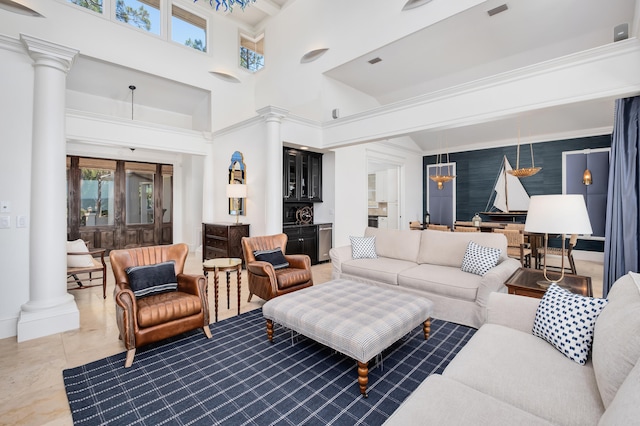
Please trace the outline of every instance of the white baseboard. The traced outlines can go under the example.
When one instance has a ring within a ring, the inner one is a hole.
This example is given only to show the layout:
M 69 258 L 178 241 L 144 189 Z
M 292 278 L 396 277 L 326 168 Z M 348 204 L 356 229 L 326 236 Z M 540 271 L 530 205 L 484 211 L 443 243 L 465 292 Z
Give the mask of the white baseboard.
M 15 317 L 0 319 L 0 339 L 16 336 L 17 334 L 17 328 L 18 316 Z

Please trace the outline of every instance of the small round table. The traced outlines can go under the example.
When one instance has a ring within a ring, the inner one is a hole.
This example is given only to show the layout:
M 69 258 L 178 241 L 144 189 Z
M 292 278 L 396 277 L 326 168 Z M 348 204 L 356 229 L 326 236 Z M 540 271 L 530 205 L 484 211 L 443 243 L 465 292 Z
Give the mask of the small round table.
M 237 276 L 237 296 L 238 316 L 240 313 L 241 287 L 241 278 L 242 260 L 238 258 L 216 258 L 203 261 L 203 272 L 208 282 L 208 272 L 214 272 L 214 286 L 215 320 L 216 323 L 218 320 L 218 285 L 219 283 L 218 272 L 226 272 L 227 294 L 227 309 L 230 309 L 230 273 L 234 270 L 236 270 Z

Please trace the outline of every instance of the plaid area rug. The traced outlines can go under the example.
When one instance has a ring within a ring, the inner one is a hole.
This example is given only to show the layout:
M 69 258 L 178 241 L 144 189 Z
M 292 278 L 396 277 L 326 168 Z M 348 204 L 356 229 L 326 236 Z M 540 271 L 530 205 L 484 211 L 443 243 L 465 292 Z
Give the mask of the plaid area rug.
M 211 325 L 213 339 L 206 339 L 202 330 L 197 330 L 138 350 L 132 368 L 124 369 L 125 352 L 78 367 L 62 371 L 74 425 L 160 425 L 164 424 L 179 425 L 301 425 L 378 425 L 384 422 L 400 404 L 429 374 L 441 372 L 474 333 L 475 329 L 433 319 L 429 340 L 424 341 L 421 325 L 382 353 L 381 365 L 373 367 L 370 361 L 368 399 L 360 395 L 355 361 L 302 336 L 296 336 L 276 324 L 273 344 L 268 342 L 262 311 L 258 309 Z

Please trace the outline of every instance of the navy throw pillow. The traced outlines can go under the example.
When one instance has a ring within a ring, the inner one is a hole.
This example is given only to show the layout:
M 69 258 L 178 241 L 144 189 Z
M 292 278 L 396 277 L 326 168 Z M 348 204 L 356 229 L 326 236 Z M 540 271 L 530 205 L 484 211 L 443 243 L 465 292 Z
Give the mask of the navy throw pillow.
M 177 278 L 175 272 L 175 261 L 169 261 L 152 265 L 136 266 L 130 267 L 125 270 L 129 280 L 129 284 L 136 298 L 139 298 L 156 294 L 177 290 Z
M 253 252 L 253 253 L 257 261 L 265 261 L 272 264 L 274 269 L 280 269 L 289 267 L 289 264 L 286 260 L 282 251 L 280 247 L 270 250 L 257 250 Z

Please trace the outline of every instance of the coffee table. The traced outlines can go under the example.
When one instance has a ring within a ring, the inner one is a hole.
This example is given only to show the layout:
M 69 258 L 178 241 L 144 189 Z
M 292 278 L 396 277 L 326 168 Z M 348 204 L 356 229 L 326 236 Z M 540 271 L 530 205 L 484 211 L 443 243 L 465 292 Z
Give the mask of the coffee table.
M 505 282 L 509 293 L 531 297 L 542 298 L 547 289 L 537 283 L 545 280 L 543 269 L 519 268 Z M 591 277 L 569 274 L 565 273 L 563 279 L 558 285 L 574 293 L 586 296 L 593 297 L 591 281 Z M 556 279 L 560 277 L 561 273 L 553 271 L 547 271 L 547 276 L 551 279 Z
M 368 362 L 422 323 L 425 341 L 428 337 L 430 330 L 430 318 L 433 308 L 433 302 L 425 298 L 408 294 L 392 288 L 385 288 L 343 279 L 339 279 L 279 296 L 268 301 L 263 306 L 263 315 L 266 320 L 267 335 L 269 340 L 273 341 L 274 330 L 273 323 L 279 324 L 356 360 L 360 393 L 367 398 L 368 372 Z

